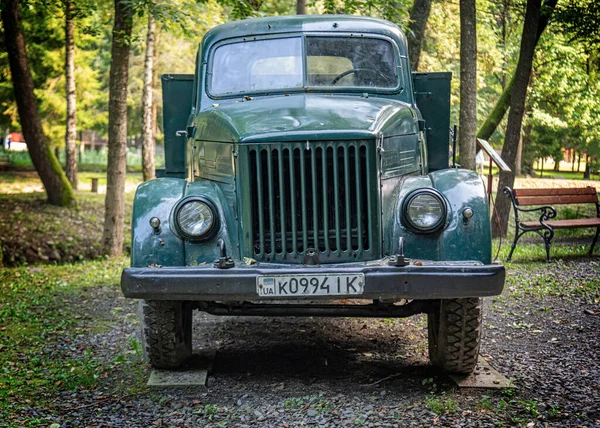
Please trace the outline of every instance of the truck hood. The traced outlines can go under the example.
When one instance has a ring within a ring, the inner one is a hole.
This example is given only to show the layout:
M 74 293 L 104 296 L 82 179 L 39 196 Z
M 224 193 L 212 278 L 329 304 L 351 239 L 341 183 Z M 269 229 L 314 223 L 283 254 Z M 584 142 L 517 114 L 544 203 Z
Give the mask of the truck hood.
M 201 112 L 194 123 L 198 129 L 196 134 L 200 139 L 210 141 L 250 143 L 268 141 L 330 140 L 372 138 L 380 134 L 386 136 L 413 134 L 417 132 L 414 113 L 408 104 L 390 99 L 371 97 L 309 94 L 259 98 L 210 108 Z

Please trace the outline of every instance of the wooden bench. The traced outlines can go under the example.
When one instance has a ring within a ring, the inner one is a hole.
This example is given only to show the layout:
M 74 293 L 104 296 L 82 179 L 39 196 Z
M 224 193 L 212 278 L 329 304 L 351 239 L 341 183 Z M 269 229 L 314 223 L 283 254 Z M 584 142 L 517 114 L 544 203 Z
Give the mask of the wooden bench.
M 550 245 L 554 235 L 554 229 L 589 228 L 596 228 L 596 233 L 591 246 L 589 254 L 591 255 L 600 234 L 600 206 L 597 192 L 595 188 L 591 187 L 577 188 L 513 189 L 506 187 L 502 190 L 511 198 L 514 211 L 515 223 L 515 237 L 507 261 L 511 260 L 512 254 L 520 237 L 527 232 L 535 232 L 543 238 L 546 250 L 547 259 L 550 263 Z M 561 204 L 595 204 L 596 218 L 563 219 L 552 220 L 557 214 L 555 209 L 552 205 Z M 539 221 L 520 221 L 518 212 L 535 212 L 540 211 Z M 523 208 L 521 207 L 538 206 L 535 208 Z

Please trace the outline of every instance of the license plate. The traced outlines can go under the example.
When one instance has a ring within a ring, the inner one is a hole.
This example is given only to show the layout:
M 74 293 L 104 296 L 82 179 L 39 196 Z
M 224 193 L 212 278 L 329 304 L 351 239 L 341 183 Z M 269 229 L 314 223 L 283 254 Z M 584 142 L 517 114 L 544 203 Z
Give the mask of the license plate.
M 261 276 L 257 277 L 257 293 L 262 297 L 308 296 L 339 295 L 361 295 L 364 291 L 364 274 L 360 273 L 358 274 L 325 274 L 303 275 L 281 275 Z

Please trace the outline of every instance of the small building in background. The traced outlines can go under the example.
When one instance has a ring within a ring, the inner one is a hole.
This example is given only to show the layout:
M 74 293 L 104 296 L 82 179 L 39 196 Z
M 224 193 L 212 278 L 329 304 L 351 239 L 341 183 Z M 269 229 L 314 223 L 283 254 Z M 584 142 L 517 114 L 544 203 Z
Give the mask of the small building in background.
M 22 132 L 10 132 L 7 137 L 3 141 L 3 146 L 5 150 L 14 152 L 18 152 L 27 151 L 27 146 L 24 139 Z

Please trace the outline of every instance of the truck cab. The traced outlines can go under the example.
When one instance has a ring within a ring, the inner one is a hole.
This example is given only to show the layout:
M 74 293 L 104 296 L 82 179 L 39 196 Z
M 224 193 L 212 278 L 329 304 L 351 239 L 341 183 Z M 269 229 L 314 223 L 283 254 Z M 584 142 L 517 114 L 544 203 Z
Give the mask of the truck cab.
M 398 27 L 386 21 L 364 17 L 327 15 L 260 18 L 223 24 L 207 32 L 199 48 L 194 75 L 162 75 L 166 162 L 157 179 L 139 185 L 134 201 L 131 266 L 123 271 L 121 285 L 126 297 L 140 299 L 144 345 L 149 364 L 160 369 L 183 366 L 192 351 L 191 312 L 196 309 L 217 315 L 402 317 L 427 313 L 431 362 L 447 372 L 468 373 L 475 367 L 481 334 L 482 297 L 500 294 L 504 283 L 504 266 L 492 262 L 489 212 L 483 180 L 474 172 L 449 165 L 450 73 L 411 73 L 405 37 Z

